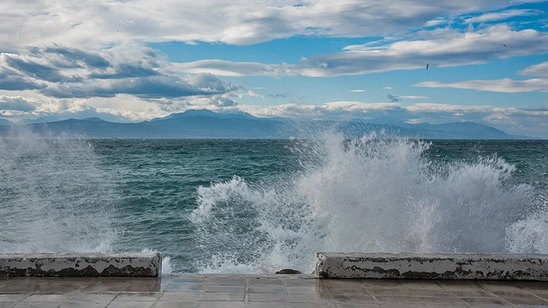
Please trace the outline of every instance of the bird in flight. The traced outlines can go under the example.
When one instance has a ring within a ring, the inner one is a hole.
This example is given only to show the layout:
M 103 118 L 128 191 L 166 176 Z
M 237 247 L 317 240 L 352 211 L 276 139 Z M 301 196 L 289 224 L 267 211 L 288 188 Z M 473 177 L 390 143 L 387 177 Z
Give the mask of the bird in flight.
M 426 65 L 426 69 L 428 70 L 430 65 L 428 62 Z
M 507 47 L 507 45 L 505 44 L 502 45 L 505 47 Z

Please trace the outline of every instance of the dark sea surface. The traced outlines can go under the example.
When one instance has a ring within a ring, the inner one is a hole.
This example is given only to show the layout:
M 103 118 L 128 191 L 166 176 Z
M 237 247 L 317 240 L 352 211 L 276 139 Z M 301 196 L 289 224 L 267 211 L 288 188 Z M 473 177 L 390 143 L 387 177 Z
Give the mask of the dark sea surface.
M 281 268 L 294 268 L 307 272 L 312 271 L 315 251 L 412 252 L 491 252 L 548 253 L 548 140 L 437 140 L 377 139 L 370 137 L 349 140 L 338 135 L 326 134 L 312 140 L 197 140 L 187 139 L 127 140 L 41 139 L 30 133 L 23 133 L 11 138 L 0 139 L 0 253 L 19 252 L 111 251 L 120 252 L 158 251 L 165 257 L 164 272 L 271 273 Z

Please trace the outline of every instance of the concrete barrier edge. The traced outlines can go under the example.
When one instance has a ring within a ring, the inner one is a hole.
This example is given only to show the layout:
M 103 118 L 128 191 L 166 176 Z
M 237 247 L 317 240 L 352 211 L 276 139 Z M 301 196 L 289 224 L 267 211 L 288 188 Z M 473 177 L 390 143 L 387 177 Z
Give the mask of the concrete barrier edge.
M 318 252 L 316 256 L 316 262 L 315 275 L 321 278 L 402 279 L 465 279 L 488 280 L 525 280 L 548 281 L 548 255 L 514 254 L 479 254 L 475 253 L 463 254 L 420 254 L 404 253 L 400 254 L 380 253 L 340 253 Z
M 0 277 L 159 277 L 161 274 L 161 257 L 159 253 L 40 253 L 28 254 L 16 253 L 14 254 L 0 254 Z

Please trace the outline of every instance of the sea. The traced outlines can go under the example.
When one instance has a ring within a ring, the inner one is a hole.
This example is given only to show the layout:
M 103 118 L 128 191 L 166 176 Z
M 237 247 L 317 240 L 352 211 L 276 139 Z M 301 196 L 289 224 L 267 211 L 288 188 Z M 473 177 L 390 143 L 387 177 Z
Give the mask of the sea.
M 269 274 L 283 268 L 290 268 L 305 272 L 313 272 L 316 252 L 417 252 L 548 253 L 548 140 L 417 140 L 372 133 L 358 138 L 347 138 L 333 131 L 319 132 L 315 138 L 285 140 L 141 139 L 88 139 L 76 136 L 68 138 L 49 138 L 23 130 L 0 138 L 0 253 L 41 252 L 158 252 L 163 256 L 163 273 L 240 273 Z

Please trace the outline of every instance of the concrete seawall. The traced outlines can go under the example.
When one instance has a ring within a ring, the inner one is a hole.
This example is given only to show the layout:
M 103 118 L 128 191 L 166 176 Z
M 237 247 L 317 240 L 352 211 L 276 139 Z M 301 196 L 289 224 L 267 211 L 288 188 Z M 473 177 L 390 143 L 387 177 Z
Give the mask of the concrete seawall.
M 548 281 L 548 255 L 491 254 L 420 254 L 402 253 L 398 254 L 380 253 L 327 253 L 321 252 L 316 254 L 316 275 L 321 278 L 372 278 L 379 279 L 383 278 L 394 279 L 464 279 L 487 280 L 525 280 Z
M 0 254 L 0 277 L 159 277 L 161 273 L 161 258 L 159 253 L 129 253 L 117 254 L 95 253 L 39 253 L 35 254 Z
M 402 253 L 398 254 L 380 253 L 331 253 L 321 252 L 316 254 L 316 262 L 315 275 L 320 278 L 398 279 L 493 280 L 525 280 L 548 281 L 548 255 L 490 254 L 418 254 Z M 41 253 L 37 254 L 0 254 L 0 277 L 161 277 L 161 257 L 159 253 L 120 253 L 116 254 L 94 253 Z

